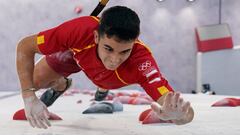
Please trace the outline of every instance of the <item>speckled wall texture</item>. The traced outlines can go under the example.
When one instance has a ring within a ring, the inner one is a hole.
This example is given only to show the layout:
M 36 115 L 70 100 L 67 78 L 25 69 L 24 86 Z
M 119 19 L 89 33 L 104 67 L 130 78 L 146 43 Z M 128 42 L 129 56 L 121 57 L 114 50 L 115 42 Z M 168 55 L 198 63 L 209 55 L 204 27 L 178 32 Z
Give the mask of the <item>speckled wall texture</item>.
M 184 0 L 166 0 L 160 4 L 155 0 L 111 0 L 107 7 L 115 5 L 126 5 L 134 10 L 139 14 L 141 21 L 141 39 L 151 48 L 163 74 L 169 81 L 172 86 L 177 90 L 184 92 L 189 92 L 196 88 L 196 45 L 194 32 L 194 28 L 201 25 L 215 24 L 218 23 L 219 17 L 219 0 L 198 0 L 193 3 L 189 3 Z M 1 60 L 0 65 L 1 72 L 0 75 L 0 90 L 19 90 L 19 82 L 17 76 L 15 62 L 15 50 L 17 42 L 22 38 L 27 35 L 33 34 L 38 32 L 55 26 L 65 21 L 78 16 L 73 11 L 75 6 L 80 4 L 84 7 L 83 12 L 79 15 L 88 15 L 94 8 L 99 0 L 59 0 L 55 1 L 45 0 L 1 0 L 0 3 L 0 55 Z M 240 8 L 240 0 L 222 0 L 222 22 L 230 23 L 229 24 L 232 30 L 234 44 L 236 45 L 240 44 L 240 20 L 239 16 Z M 75 82 L 74 86 L 82 88 L 95 88 L 95 86 L 85 77 L 83 73 L 73 75 Z M 134 85 L 132 88 L 136 88 Z

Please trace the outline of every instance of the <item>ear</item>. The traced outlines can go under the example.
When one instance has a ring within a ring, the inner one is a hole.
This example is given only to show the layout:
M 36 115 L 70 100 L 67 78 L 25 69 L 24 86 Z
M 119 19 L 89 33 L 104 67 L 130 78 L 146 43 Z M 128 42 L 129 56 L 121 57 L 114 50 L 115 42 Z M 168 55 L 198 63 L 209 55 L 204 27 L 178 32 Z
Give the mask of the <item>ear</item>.
M 94 30 L 94 40 L 97 45 L 99 42 L 99 38 L 100 38 L 98 33 L 97 30 Z

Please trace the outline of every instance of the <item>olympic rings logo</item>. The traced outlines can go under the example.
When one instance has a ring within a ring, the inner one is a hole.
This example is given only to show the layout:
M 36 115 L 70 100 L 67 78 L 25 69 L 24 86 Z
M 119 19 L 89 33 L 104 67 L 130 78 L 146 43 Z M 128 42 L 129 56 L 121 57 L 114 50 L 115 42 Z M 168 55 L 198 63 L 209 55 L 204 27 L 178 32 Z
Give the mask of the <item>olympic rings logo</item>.
M 139 72 L 140 71 L 144 71 L 147 70 L 150 66 L 151 68 L 151 62 L 149 61 L 147 61 L 143 63 L 138 67 Z

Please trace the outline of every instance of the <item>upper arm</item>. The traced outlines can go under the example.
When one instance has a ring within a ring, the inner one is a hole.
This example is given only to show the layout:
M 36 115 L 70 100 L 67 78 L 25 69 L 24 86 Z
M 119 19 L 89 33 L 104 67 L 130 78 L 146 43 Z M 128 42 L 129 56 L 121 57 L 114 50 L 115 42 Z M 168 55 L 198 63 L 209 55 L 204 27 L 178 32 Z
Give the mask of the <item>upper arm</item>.
M 69 45 L 74 43 L 73 40 L 69 40 L 73 38 L 71 38 L 69 37 L 73 37 L 73 30 L 71 25 L 68 24 L 70 23 L 64 23 L 59 26 L 43 31 L 39 32 L 36 36 L 36 43 L 38 48 L 41 53 L 47 55 L 47 54 L 51 54 L 57 52 L 67 50 Z
M 98 27 L 98 23 L 94 18 L 87 16 L 86 17 L 82 17 L 78 18 L 65 22 L 58 26 L 41 32 L 37 35 L 37 42 L 39 50 L 44 54 L 50 54 L 61 51 L 64 51 L 77 46 L 78 47 L 81 45 L 85 45 L 87 41 L 88 41 L 94 30 Z
M 31 35 L 24 38 L 20 41 L 17 47 L 17 51 L 25 51 L 35 53 L 41 53 L 38 47 L 37 42 L 37 34 L 33 34 L 35 35 Z

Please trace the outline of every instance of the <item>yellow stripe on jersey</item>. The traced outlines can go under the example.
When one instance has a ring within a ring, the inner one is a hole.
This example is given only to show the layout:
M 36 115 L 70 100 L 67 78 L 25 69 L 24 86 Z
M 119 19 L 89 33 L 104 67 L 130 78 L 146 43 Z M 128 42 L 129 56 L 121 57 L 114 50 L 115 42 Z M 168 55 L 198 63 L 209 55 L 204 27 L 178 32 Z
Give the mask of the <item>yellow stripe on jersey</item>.
M 163 95 L 169 92 L 169 90 L 164 86 L 162 86 L 158 88 L 159 93 L 162 95 Z
M 143 46 L 152 54 L 152 52 L 150 48 L 142 42 L 138 40 L 139 41 L 134 42 L 137 43 Z
M 118 79 L 124 84 L 128 85 L 129 84 L 125 82 L 119 75 L 116 69 L 115 72 L 117 76 Z
M 44 35 L 40 35 L 42 36 L 37 36 L 37 43 L 38 45 L 46 43 L 45 42 Z
M 98 22 L 100 21 L 97 17 L 93 16 L 90 16 Z
M 73 52 L 78 53 L 84 50 L 89 49 L 95 46 L 95 44 L 91 44 L 93 45 L 89 45 L 82 49 L 72 48 L 71 49 Z

